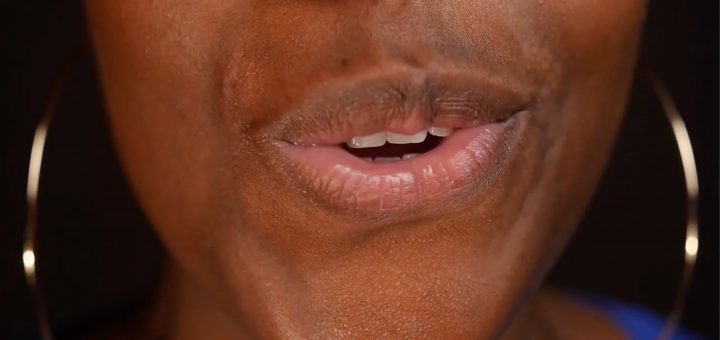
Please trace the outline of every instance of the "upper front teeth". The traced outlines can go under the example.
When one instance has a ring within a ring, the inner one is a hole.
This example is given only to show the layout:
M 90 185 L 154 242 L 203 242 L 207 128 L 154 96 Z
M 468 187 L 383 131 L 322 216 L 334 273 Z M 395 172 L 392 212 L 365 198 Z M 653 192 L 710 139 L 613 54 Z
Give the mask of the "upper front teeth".
M 346 144 L 351 148 L 361 148 L 378 147 L 384 145 L 387 139 L 386 136 L 386 132 L 381 132 L 366 136 L 355 137 L 349 142 Z
M 448 137 L 452 132 L 451 128 L 436 127 L 432 126 L 428 130 L 424 130 L 412 135 L 407 135 L 390 132 L 379 132 L 371 135 L 354 137 L 350 141 L 346 143 L 350 148 L 363 148 L 378 147 L 383 145 L 387 142 L 394 144 L 399 144 L 422 143 L 426 138 L 428 133 L 435 136 L 442 137 Z
M 448 136 L 452 133 L 452 129 L 451 128 L 437 127 L 431 126 L 428 130 L 428 132 L 432 135 L 440 137 L 444 137 Z
M 423 130 L 413 135 L 405 135 L 397 133 L 387 132 L 387 142 L 394 144 L 404 144 L 419 143 L 423 142 L 426 138 L 427 134 L 427 130 Z

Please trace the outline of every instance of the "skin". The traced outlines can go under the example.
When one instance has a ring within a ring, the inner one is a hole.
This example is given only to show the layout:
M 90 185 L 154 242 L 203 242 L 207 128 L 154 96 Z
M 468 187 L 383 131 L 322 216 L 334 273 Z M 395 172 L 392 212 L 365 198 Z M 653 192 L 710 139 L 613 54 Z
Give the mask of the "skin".
M 566 338 L 593 333 L 604 339 L 621 336 L 601 317 L 554 294 L 537 293 L 543 278 L 573 230 L 595 188 L 623 116 L 646 4 L 642 0 L 474 1 L 344 1 L 214 0 L 199 1 L 93 0 L 85 3 L 116 144 L 136 196 L 169 252 L 168 269 L 156 303 L 139 332 L 174 339 L 303 338 L 429 338 Z M 419 72 L 455 65 L 481 77 L 510 77 L 528 86 L 536 100 L 526 132 L 484 196 L 471 202 L 460 202 L 430 214 L 383 218 L 344 215 L 301 194 L 273 162 L 278 156 L 263 146 L 265 135 L 310 89 L 339 79 L 350 83 L 367 73 L 403 69 Z

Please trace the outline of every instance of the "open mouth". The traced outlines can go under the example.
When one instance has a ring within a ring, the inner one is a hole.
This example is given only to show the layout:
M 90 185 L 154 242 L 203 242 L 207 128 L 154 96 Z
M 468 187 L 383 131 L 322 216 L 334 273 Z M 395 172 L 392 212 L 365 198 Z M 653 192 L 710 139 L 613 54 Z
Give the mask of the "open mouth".
M 351 154 L 364 160 L 371 163 L 388 163 L 411 159 L 434 149 L 440 145 L 445 138 L 452 134 L 452 128 L 434 127 L 428 129 L 424 129 L 412 135 L 408 135 L 383 131 L 367 136 L 361 136 L 352 138 L 349 142 L 343 144 L 342 147 Z
M 301 193 L 315 202 L 344 214 L 382 217 L 404 213 L 437 210 L 449 202 L 478 200 L 501 171 L 503 161 L 510 152 L 529 115 L 529 98 L 507 89 L 487 86 L 465 79 L 443 79 L 438 80 L 410 81 L 396 97 L 398 79 L 390 90 L 383 81 L 380 86 L 363 85 L 337 95 L 325 95 L 320 105 L 314 102 L 289 115 L 285 137 L 277 144 L 286 161 L 283 171 L 297 176 L 285 176 Z M 353 103 L 349 106 L 337 104 L 346 102 Z

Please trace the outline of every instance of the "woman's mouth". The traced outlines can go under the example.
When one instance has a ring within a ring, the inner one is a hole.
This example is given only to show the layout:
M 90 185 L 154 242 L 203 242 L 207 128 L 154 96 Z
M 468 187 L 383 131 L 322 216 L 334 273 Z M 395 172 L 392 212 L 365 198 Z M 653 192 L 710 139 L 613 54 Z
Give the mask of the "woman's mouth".
M 329 95 L 319 96 L 289 114 L 283 124 L 283 137 L 275 143 L 281 154 L 282 171 L 294 186 L 314 203 L 327 207 L 344 215 L 386 218 L 408 213 L 414 217 L 477 201 L 493 187 L 494 180 L 502 173 L 503 165 L 512 152 L 529 116 L 532 97 L 521 92 L 461 76 L 427 77 L 420 80 L 402 77 L 375 79 L 355 85 L 349 89 L 338 86 Z

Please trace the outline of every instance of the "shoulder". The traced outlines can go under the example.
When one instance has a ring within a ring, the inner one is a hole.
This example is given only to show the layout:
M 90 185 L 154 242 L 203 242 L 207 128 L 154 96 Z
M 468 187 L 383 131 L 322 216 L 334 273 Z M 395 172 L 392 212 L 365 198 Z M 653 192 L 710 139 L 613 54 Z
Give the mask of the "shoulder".
M 542 313 L 543 320 L 551 330 L 554 339 L 570 339 L 603 340 L 626 339 L 628 338 L 623 331 L 609 318 L 604 314 L 579 302 L 569 295 L 553 290 L 544 290 L 538 296 L 535 302 L 538 308 Z
M 546 291 L 541 294 L 540 300 L 545 306 L 544 310 L 549 321 L 558 331 L 558 335 L 566 335 L 557 338 L 566 339 L 582 338 L 587 339 L 616 339 L 653 340 L 658 339 L 666 322 L 665 317 L 647 308 L 619 301 L 596 294 L 581 292 L 562 293 L 555 291 Z M 670 339 L 675 340 L 702 340 L 703 338 L 679 328 Z M 587 337 L 590 332 L 592 337 Z
M 620 328 L 632 339 L 658 339 L 667 321 L 667 317 L 645 307 L 623 302 L 595 294 L 583 293 L 573 294 L 575 300 L 589 308 L 594 309 L 603 314 Z M 679 327 L 672 335 L 671 340 L 700 340 L 704 338 Z

